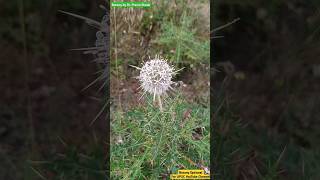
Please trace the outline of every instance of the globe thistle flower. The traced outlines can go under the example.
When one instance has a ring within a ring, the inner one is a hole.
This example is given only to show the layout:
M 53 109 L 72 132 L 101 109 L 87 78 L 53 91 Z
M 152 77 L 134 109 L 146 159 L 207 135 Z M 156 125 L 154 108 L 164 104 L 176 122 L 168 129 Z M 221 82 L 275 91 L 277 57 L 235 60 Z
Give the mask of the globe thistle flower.
M 161 96 L 166 95 L 167 90 L 173 89 L 171 85 L 175 83 L 171 79 L 176 75 L 179 70 L 175 71 L 173 66 L 169 65 L 166 59 L 158 55 L 157 55 L 152 59 L 151 60 L 150 56 L 148 61 L 144 63 L 142 67 L 138 67 L 130 65 L 131 66 L 141 71 L 138 77 L 136 77 L 139 81 L 141 85 L 140 86 L 144 92 L 141 97 L 140 100 L 146 92 L 153 95 L 153 101 L 155 102 L 156 98 L 158 98 L 159 105 L 161 112 L 162 110 L 162 105 Z

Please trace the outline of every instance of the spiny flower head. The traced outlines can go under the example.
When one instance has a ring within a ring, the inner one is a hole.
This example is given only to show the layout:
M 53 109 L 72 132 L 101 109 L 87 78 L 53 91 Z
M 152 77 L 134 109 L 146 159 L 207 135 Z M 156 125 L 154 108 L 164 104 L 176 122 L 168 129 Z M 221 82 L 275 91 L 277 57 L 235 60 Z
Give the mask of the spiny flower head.
M 144 91 L 154 95 L 155 96 L 159 96 L 165 93 L 170 88 L 173 83 L 172 79 L 175 74 L 174 69 L 174 68 L 167 63 L 167 60 L 158 55 L 156 55 L 154 59 L 150 59 L 150 60 L 144 63 L 144 64 L 140 70 L 140 75 L 136 78 L 138 78 L 141 84 L 141 86 Z

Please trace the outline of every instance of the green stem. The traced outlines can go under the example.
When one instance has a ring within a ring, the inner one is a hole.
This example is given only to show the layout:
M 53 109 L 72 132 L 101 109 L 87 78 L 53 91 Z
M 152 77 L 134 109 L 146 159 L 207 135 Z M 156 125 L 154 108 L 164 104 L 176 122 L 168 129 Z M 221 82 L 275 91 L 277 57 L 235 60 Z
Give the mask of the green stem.
M 160 95 L 158 95 L 158 98 L 160 110 L 162 113 L 163 110 L 162 103 Z

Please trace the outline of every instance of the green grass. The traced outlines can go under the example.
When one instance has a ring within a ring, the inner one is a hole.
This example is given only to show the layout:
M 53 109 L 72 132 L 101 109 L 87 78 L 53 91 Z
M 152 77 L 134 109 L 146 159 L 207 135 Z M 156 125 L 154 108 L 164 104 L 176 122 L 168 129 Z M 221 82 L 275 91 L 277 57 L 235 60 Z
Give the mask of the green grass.
M 163 113 L 158 108 L 153 106 L 150 102 L 146 107 L 138 107 L 126 112 L 118 111 L 114 112 L 111 124 L 111 132 L 112 136 L 111 141 L 111 179 L 158 179 L 163 176 L 167 176 L 171 173 L 175 173 L 182 167 L 189 169 L 200 169 L 195 165 L 198 163 L 208 167 L 209 165 L 210 148 L 209 141 L 210 136 L 209 131 L 209 109 L 195 104 L 191 104 L 185 101 L 180 95 L 172 99 L 167 99 Z M 200 140 L 194 140 L 195 128 L 204 128 Z M 191 110 L 190 117 L 184 117 L 190 110 Z
M 172 21 L 164 21 L 162 27 L 162 32 L 157 40 L 155 40 L 161 47 L 167 51 L 169 55 L 169 60 L 177 64 L 182 62 L 186 64 L 193 64 L 191 63 L 197 64 L 201 62 L 209 63 L 210 50 L 209 39 L 205 40 L 207 41 L 200 40 L 199 36 L 195 33 L 198 27 L 193 26 L 194 19 L 194 15 L 188 15 L 185 10 L 179 20 L 180 23 L 175 23 L 171 20 Z M 170 51 L 174 53 L 169 53 Z
M 203 27 L 196 24 L 196 19 L 199 15 L 197 11 L 192 10 L 192 6 L 186 6 L 185 2 L 181 1 L 177 1 L 178 10 L 171 15 L 169 14 L 162 19 L 161 26 L 161 32 L 157 38 L 155 38 L 154 42 L 159 45 L 160 49 L 165 51 L 168 56 L 170 61 L 175 63 L 177 66 L 180 63 L 191 65 L 197 65 L 200 63 L 209 63 L 210 52 L 209 37 L 203 34 L 196 33 L 205 27 Z

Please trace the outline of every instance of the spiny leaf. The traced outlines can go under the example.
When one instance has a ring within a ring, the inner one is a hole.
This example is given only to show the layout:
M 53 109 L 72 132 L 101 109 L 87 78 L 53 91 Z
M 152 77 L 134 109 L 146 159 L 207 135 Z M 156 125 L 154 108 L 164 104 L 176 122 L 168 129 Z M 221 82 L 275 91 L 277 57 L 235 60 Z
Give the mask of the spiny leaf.
M 99 22 L 86 17 L 72 13 L 60 10 L 58 11 L 60 12 L 74 17 L 84 20 L 88 25 L 98 28 L 96 29 L 100 29 L 101 27 L 101 23 Z

